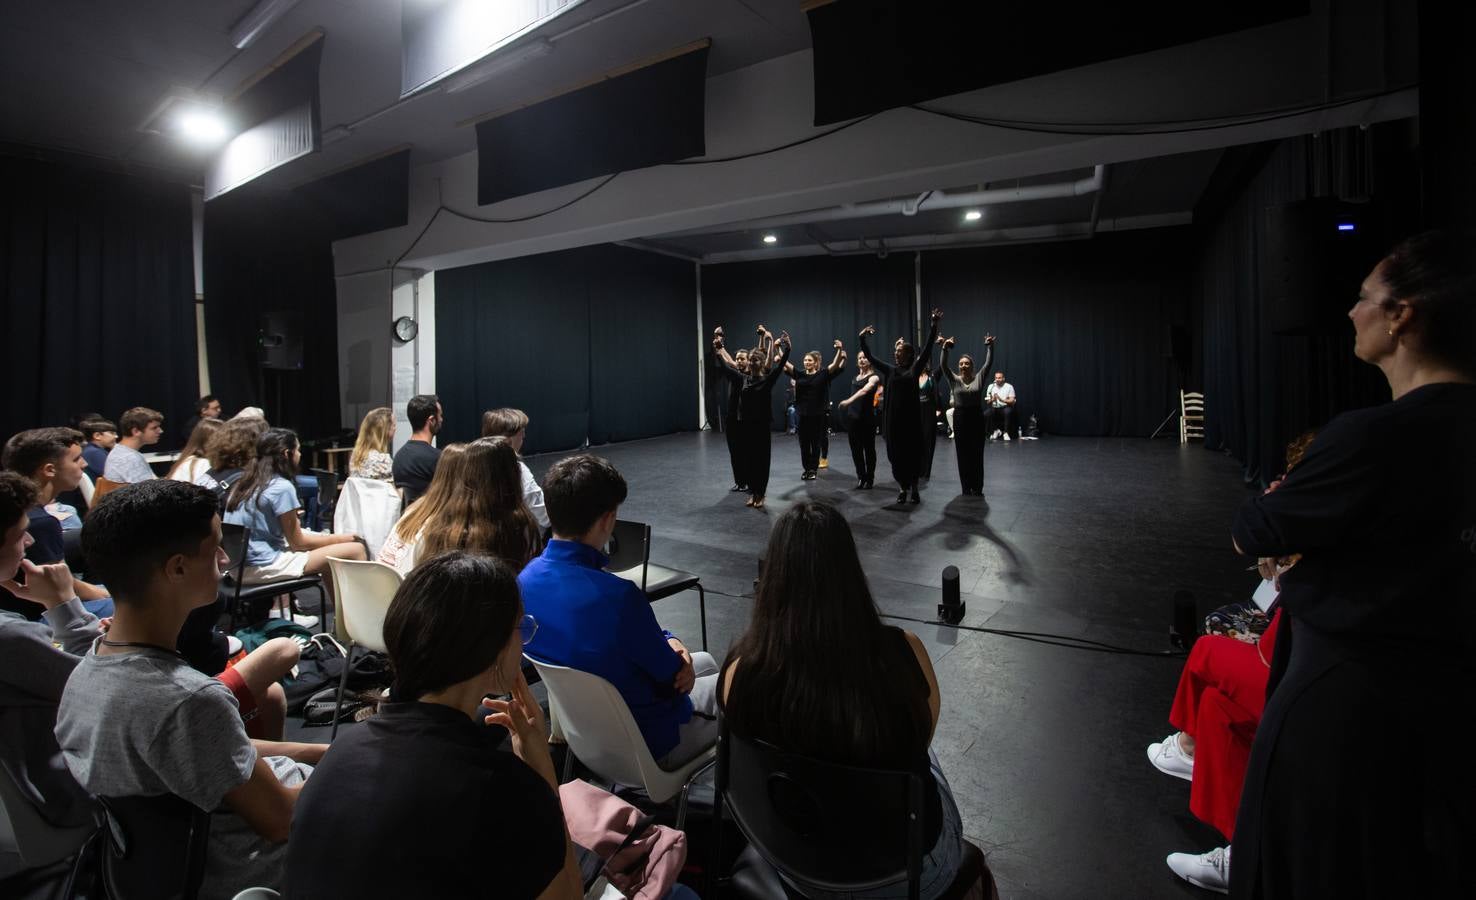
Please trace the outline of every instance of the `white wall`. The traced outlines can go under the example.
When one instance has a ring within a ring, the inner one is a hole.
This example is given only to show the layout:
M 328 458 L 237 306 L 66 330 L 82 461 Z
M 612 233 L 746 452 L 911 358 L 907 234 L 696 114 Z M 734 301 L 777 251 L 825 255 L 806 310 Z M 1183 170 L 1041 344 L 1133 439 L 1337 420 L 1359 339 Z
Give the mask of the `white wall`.
M 406 413 L 406 403 L 417 394 L 435 393 L 435 302 L 433 273 L 406 272 L 402 270 L 397 273 L 390 315 L 384 331 L 389 341 L 393 403 L 397 424 L 394 443 L 395 451 L 408 440 L 411 432 Z M 389 337 L 388 321 L 407 315 L 418 322 L 419 330 L 415 340 L 401 344 Z

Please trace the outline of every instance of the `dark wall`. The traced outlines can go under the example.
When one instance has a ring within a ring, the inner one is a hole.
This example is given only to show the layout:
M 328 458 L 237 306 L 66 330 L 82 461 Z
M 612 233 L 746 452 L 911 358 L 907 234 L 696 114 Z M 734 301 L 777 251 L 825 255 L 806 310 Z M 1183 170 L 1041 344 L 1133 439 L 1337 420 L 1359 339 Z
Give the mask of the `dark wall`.
M 709 337 L 714 327 L 724 326 L 730 352 L 756 344 L 755 325 L 762 323 L 776 334 L 786 328 L 794 340 L 793 364 L 800 367 L 803 352 L 819 349 L 826 365 L 833 356 L 833 340 L 839 338 L 852 354 L 845 373 L 830 386 L 833 402 L 848 396 L 847 384 L 856 371 L 854 362 L 858 331 L 867 324 L 875 325 L 878 333 L 872 343 L 874 351 L 887 353 L 896 337 L 907 335 L 912 341 L 915 315 L 915 256 L 909 252 L 879 259 L 874 256 L 812 257 L 702 266 L 703 323 Z M 716 420 L 723 390 L 716 378 L 708 377 L 708 418 Z M 773 391 L 776 428 L 783 422 L 784 381 Z
M 1177 228 L 1099 235 L 1092 240 L 924 253 L 923 264 L 924 305 L 944 310 L 943 333 L 957 338 L 953 359 L 965 351 L 982 364 L 985 332 L 996 335 L 993 370 L 1002 371 L 1018 393 L 1020 416 L 1036 415 L 1043 431 L 1073 435 L 1148 436 L 1177 403 L 1178 382 L 1172 357 L 1171 326 L 1188 324 L 1190 304 L 1189 229 Z
M 186 185 L 106 172 L 62 163 L 0 157 L 0 330 L 6 337 L 6 398 L 0 406 L 0 439 L 25 428 L 68 423 L 77 412 L 96 411 L 115 418 L 131 406 L 148 405 L 166 414 L 166 431 L 189 418 L 198 390 L 190 191 Z
M 531 417 L 524 452 L 571 449 L 585 444 L 634 439 L 690 429 L 696 426 L 696 312 L 692 263 L 613 246 L 598 246 L 436 272 L 437 386 L 447 419 L 441 442 L 471 440 L 480 434 L 480 413 L 495 407 L 519 407 Z

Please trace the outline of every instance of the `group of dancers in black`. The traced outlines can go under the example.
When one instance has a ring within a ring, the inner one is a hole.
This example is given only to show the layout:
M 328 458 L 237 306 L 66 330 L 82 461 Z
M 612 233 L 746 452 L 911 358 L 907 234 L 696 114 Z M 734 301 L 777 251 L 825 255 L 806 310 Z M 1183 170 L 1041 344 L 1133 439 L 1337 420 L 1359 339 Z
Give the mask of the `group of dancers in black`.
M 898 503 L 920 503 L 919 479 L 931 475 L 928 442 L 936 438 L 935 409 L 924 410 L 919 382 L 923 377 L 947 378 L 952 390 L 954 414 L 953 426 L 962 493 L 983 497 L 983 452 L 986 441 L 981 372 L 991 368 L 994 337 L 986 334 L 984 363 L 977 368 L 969 355 L 960 356 L 956 370 L 949 369 L 948 357 L 955 340 L 938 336 L 942 313 L 934 309 L 930 318 L 930 332 L 921 352 L 902 337 L 894 343 L 892 365 L 875 358 L 867 340 L 876 330 L 870 325 L 859 332 L 858 373 L 850 382 L 854 392 L 838 404 L 844 419 L 857 475 L 857 490 L 873 487 L 876 459 L 875 438 L 877 430 L 875 392 L 882 390 L 881 424 L 894 479 L 899 486 Z M 804 480 L 816 479 L 826 433 L 831 382 L 843 371 L 848 355 L 841 340 L 833 341 L 834 357 L 825 367 L 819 350 L 806 353 L 798 370 L 789 362 L 793 344 L 786 330 L 776 336 L 760 323 L 757 346 L 728 353 L 722 326 L 715 329 L 712 344 L 718 371 L 730 385 L 725 428 L 734 478 L 733 491 L 748 491 L 747 506 L 763 509 L 769 479 L 773 389 L 781 375 L 789 374 L 795 381 L 795 404 Z M 938 369 L 930 367 L 934 343 L 942 348 Z

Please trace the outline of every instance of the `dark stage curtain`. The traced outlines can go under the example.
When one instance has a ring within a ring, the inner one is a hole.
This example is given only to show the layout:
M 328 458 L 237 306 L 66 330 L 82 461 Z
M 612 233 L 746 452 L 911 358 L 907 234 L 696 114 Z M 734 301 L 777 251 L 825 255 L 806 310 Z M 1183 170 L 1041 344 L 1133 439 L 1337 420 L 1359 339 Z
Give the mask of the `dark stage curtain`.
M 63 163 L 0 157 L 0 223 L 4 239 L 0 243 L 0 326 L 8 340 L 6 401 L 0 405 L 0 439 L 26 428 L 66 424 L 79 412 L 94 411 L 115 418 L 128 408 L 145 404 L 166 414 L 166 431 L 189 418 L 198 388 L 193 276 L 191 195 L 187 185 L 111 173 Z
M 1247 174 L 1216 210 L 1196 210 L 1200 238 L 1195 261 L 1196 308 L 1203 325 L 1203 388 L 1206 399 L 1206 447 L 1226 451 L 1244 463 L 1245 482 L 1265 484 L 1284 471 L 1285 444 L 1303 431 L 1318 428 L 1339 413 L 1389 400 L 1388 386 L 1377 369 L 1355 359 L 1351 326 L 1331 334 L 1302 336 L 1277 335 L 1270 330 L 1268 304 L 1260 289 L 1265 209 L 1317 196 L 1418 197 L 1418 192 L 1408 182 L 1416 171 L 1400 134 L 1404 123 L 1375 126 L 1368 135 L 1354 129 L 1283 141 L 1270 150 L 1263 163 Z M 1412 211 L 1399 202 L 1383 204 L 1389 218 L 1383 228 L 1393 235 L 1413 230 Z M 1349 287 L 1348 307 L 1357 300 L 1357 284 Z
M 756 344 L 755 325 L 761 323 L 777 334 L 787 328 L 794 341 L 793 364 L 800 368 L 805 351 L 819 350 L 826 365 L 833 357 L 833 340 L 841 339 L 851 354 L 845 372 L 831 384 L 831 400 L 836 403 L 850 394 L 847 385 L 856 372 L 854 360 L 860 328 L 874 324 L 878 332 L 870 341 L 874 351 L 889 354 L 897 336 L 915 341 L 915 256 L 909 253 L 887 256 L 806 257 L 702 266 L 703 320 L 707 342 L 714 327 L 724 326 L 730 353 Z M 716 377 L 708 377 L 706 404 L 709 420 L 716 426 L 725 389 Z M 782 379 L 774 390 L 775 429 L 783 428 L 786 380 Z M 711 343 L 703 343 L 710 366 Z
M 206 330 L 212 387 L 229 416 L 246 405 L 262 406 L 271 424 L 295 429 L 306 442 L 339 432 L 336 291 L 330 242 L 339 223 L 316 203 L 294 193 L 247 186 L 205 203 L 204 248 Z M 262 369 L 258 360 L 258 338 L 264 312 L 295 311 L 303 328 L 303 369 L 290 371 Z
M 943 333 L 957 338 L 951 360 L 967 352 L 981 365 L 986 331 L 997 336 L 993 366 L 1017 389 L 1020 422 L 1035 414 L 1043 431 L 1071 435 L 1148 436 L 1178 402 L 1170 327 L 1188 322 L 1190 231 L 1176 228 L 1100 235 L 1092 240 L 924 253 L 922 266 L 925 306 L 944 310 Z
M 436 272 L 437 386 L 447 419 L 442 441 L 466 441 L 480 435 L 480 413 L 495 407 L 517 407 L 531 417 L 524 452 L 573 449 L 586 444 L 641 438 L 693 428 L 696 421 L 696 381 L 694 271 L 691 263 L 619 247 L 599 246 L 440 271 Z

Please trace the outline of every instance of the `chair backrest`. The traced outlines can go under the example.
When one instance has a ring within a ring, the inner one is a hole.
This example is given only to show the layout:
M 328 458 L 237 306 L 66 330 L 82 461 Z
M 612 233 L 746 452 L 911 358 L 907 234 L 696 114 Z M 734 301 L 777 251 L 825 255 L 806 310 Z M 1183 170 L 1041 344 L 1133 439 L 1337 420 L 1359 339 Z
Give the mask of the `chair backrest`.
M 0 767 L 0 878 L 4 878 L 23 870 L 43 867 L 68 857 L 77 852 L 96 829 L 92 826 L 60 827 L 47 822 L 33 802 L 24 795 L 4 767 Z
M 314 476 L 318 484 L 319 522 L 332 521 L 332 513 L 337 499 L 339 480 L 337 473 L 333 471 L 313 468 L 308 470 L 308 474 Z
M 98 477 L 94 484 L 93 499 L 88 502 L 94 504 L 113 491 L 127 486 L 128 482 L 118 482 L 110 480 L 105 477 Z
M 222 523 L 222 548 L 227 558 L 227 571 L 239 587 L 244 569 L 249 533 L 246 526 L 230 523 Z
M 651 786 L 664 774 L 657 765 L 624 699 L 610 683 L 599 676 L 535 659 L 525 654 L 524 658 L 532 662 L 547 687 L 550 710 L 556 720 L 570 749 L 583 764 L 605 778 L 621 784 Z M 654 802 L 663 802 L 670 797 L 653 797 Z
M 649 524 L 627 520 L 617 520 L 606 553 L 610 560 L 607 570 L 613 572 L 626 572 L 639 568 L 639 580 L 635 583 L 644 591 L 646 587 L 646 570 L 649 564 L 649 559 L 651 528 Z
M 1186 443 L 1191 439 L 1204 439 L 1203 429 L 1205 414 L 1204 394 L 1197 392 L 1188 392 L 1181 390 L 1181 404 L 1180 431 L 1181 443 Z
M 719 803 L 725 802 L 740 829 L 764 859 L 801 884 L 837 893 L 855 892 L 908 878 L 910 897 L 918 896 L 923 848 L 924 791 L 931 788 L 920 773 L 839 765 L 779 750 L 770 744 L 733 734 L 724 723 L 718 746 L 716 781 Z M 899 810 L 898 816 L 879 816 L 878 810 Z
M 383 635 L 384 620 L 391 602 L 401 583 L 401 575 L 392 567 L 381 563 L 330 558 L 329 562 L 337 608 L 336 621 L 339 633 L 360 645 L 379 652 L 387 652 Z
M 101 854 L 101 868 L 107 896 L 113 900 L 148 898 L 154 900 L 189 900 L 197 895 L 203 878 L 210 827 L 210 814 L 172 794 L 150 797 L 98 798 L 104 809 L 106 838 Z
M 341 534 L 359 534 L 365 539 L 370 559 L 375 558 L 401 515 L 402 495 L 389 481 L 351 477 L 344 481 L 342 492 L 334 511 L 333 532 Z

